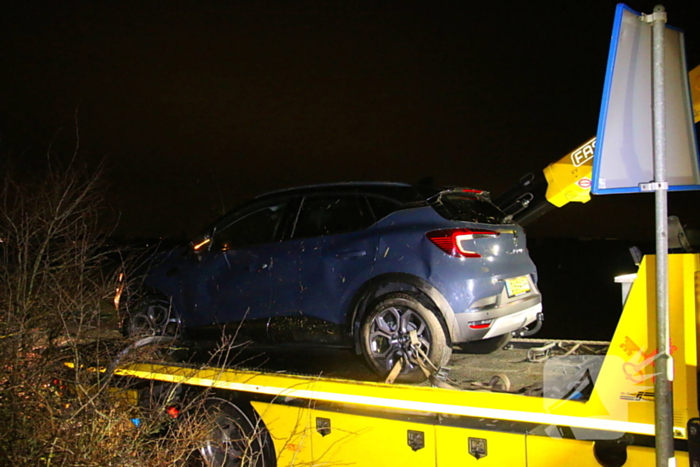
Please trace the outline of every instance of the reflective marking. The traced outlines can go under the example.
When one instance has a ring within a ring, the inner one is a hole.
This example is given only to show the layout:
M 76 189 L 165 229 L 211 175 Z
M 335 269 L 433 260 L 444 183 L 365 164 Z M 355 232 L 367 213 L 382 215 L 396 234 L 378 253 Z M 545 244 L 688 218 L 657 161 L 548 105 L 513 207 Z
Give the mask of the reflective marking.
M 266 386 L 224 381 L 219 379 L 191 377 L 166 373 L 155 373 L 151 371 L 131 370 L 125 368 L 117 370 L 114 374 L 178 383 L 248 392 L 253 392 L 276 396 L 295 397 L 305 399 L 356 404 L 422 412 L 435 412 L 481 418 L 509 420 L 549 425 L 557 425 L 620 432 L 629 432 L 654 436 L 655 428 L 654 424 L 618 421 L 614 420 L 509 410 L 434 403 L 347 394 L 324 392 L 286 387 Z M 685 428 L 673 428 L 681 431 L 685 432 Z

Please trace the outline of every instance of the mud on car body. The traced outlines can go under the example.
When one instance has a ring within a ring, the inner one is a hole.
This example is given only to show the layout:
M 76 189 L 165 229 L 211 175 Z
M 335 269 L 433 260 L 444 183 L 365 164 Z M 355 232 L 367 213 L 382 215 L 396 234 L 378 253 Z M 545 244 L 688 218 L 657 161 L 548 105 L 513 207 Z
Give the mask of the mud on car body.
M 512 333 L 536 321 L 541 308 L 536 269 L 528 254 L 524 230 L 490 202 L 487 192 L 458 188 L 440 188 L 383 182 L 329 184 L 290 189 L 259 196 L 220 219 L 189 244 L 163 254 L 144 278 L 150 292 L 132 309 L 126 332 L 172 333 L 175 326 L 186 339 L 217 340 L 225 331 L 261 344 L 294 343 L 352 347 L 365 357 L 370 367 L 384 377 L 401 360 L 400 381 L 409 382 L 425 379 L 417 360 L 426 359 L 437 368 L 448 361 L 454 344 L 480 353 L 497 349 Z

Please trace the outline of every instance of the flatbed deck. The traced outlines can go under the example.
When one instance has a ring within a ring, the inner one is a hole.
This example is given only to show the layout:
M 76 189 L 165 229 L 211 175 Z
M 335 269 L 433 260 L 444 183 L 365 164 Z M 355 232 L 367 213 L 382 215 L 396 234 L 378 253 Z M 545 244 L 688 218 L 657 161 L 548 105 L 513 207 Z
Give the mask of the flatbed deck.
M 503 375 L 510 381 L 510 391 L 525 391 L 543 381 L 547 365 L 548 357 L 561 356 L 572 350 L 571 355 L 604 355 L 610 342 L 562 340 L 546 340 L 514 339 L 508 347 L 487 355 L 479 355 L 454 352 L 449 364 L 450 370 L 447 376 L 451 385 L 459 389 L 478 389 L 479 384 L 489 383 L 493 377 Z
M 562 371 L 560 367 L 552 367 L 550 357 L 561 356 L 568 353 L 572 355 L 605 355 L 610 342 L 594 341 L 541 339 L 513 339 L 507 347 L 490 354 L 468 354 L 455 349 L 448 365 L 438 383 L 443 389 L 508 392 L 539 396 L 546 373 Z M 201 368 L 227 369 L 285 375 L 301 376 L 312 379 L 327 378 L 366 382 L 382 382 L 358 357 L 348 350 L 299 350 L 279 352 L 248 349 L 237 353 L 225 366 L 213 360 L 200 362 L 180 363 L 175 365 L 194 369 Z M 429 387 L 436 382 L 427 381 L 416 386 Z

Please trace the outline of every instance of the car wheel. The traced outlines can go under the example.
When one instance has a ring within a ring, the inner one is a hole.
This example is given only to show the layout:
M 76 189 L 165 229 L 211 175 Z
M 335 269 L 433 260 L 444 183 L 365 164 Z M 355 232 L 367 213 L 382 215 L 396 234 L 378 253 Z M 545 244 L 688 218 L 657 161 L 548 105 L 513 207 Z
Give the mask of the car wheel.
M 204 405 L 204 440 L 189 465 L 199 465 L 209 467 L 269 467 L 274 465 L 274 453 L 270 436 L 262 421 L 252 413 L 252 407 L 242 407 L 226 399 L 212 397 L 205 400 Z
M 123 324 L 123 332 L 126 337 L 135 337 L 166 336 L 177 337 L 179 330 L 179 321 L 176 316 L 169 301 L 159 297 L 153 296 L 146 296 L 135 305 L 134 309 L 129 312 L 126 317 Z
M 458 344 L 461 350 L 467 353 L 474 354 L 489 354 L 501 349 L 508 344 L 511 339 L 511 333 L 507 333 L 502 335 L 486 339 Z
M 423 353 L 431 362 L 423 362 L 428 368 L 444 366 L 451 356 L 451 349 L 447 344 L 445 332 L 436 315 L 413 296 L 403 293 L 393 293 L 380 297 L 370 308 L 361 326 L 361 347 L 368 364 L 376 373 L 385 378 L 402 358 L 403 365 L 396 381 L 407 383 L 418 383 L 424 381 L 426 377 L 418 361 L 424 361 Z M 411 331 L 415 331 L 421 352 L 417 352 L 411 342 Z

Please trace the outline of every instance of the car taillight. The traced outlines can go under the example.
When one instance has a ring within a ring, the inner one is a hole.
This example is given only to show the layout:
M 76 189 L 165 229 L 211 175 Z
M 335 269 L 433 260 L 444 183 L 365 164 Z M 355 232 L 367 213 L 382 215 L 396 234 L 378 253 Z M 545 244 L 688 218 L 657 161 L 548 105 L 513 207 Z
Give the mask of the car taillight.
M 462 244 L 463 241 L 473 240 L 477 238 L 498 237 L 500 232 L 485 230 L 476 230 L 464 228 L 458 228 L 454 229 L 447 229 L 428 232 L 425 236 L 439 248 L 446 253 L 455 257 L 478 258 L 482 257 L 479 253 L 465 249 Z

